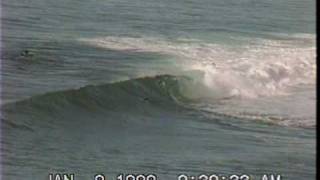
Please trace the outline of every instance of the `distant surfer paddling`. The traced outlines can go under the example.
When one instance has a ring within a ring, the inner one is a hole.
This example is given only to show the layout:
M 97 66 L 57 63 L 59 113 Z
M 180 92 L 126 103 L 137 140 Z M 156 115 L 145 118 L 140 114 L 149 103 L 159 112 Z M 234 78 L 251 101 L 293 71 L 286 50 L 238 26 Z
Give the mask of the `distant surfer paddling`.
M 29 50 L 23 50 L 25 51 L 21 52 L 20 56 L 23 57 L 31 57 L 35 54 L 31 53 Z

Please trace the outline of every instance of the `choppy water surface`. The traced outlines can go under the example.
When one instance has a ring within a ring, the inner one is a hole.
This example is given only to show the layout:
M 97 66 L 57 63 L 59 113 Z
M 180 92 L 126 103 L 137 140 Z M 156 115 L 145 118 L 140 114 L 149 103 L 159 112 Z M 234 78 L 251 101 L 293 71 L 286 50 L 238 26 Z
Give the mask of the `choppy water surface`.
M 281 174 L 286 179 L 315 179 L 315 69 L 315 1 L 283 0 L 279 1 L 235 0 L 220 1 L 210 0 L 167 1 L 125 0 L 78 1 L 46 0 L 2 0 L 2 53 L 1 57 L 2 93 L 2 135 L 1 146 L 3 170 L 3 179 L 46 179 L 49 173 L 75 173 L 77 179 L 91 179 L 94 174 L 102 173 L 115 178 L 118 173 L 154 173 L 161 179 L 175 179 L 178 174 L 185 173 L 196 175 L 203 173 L 234 174 L 249 174 L 256 178 L 267 173 Z

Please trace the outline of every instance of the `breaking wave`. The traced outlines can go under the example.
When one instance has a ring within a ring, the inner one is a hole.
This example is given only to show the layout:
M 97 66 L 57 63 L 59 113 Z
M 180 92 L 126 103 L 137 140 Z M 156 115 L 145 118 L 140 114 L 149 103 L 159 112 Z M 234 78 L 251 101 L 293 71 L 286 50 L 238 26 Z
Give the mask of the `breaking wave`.
M 78 89 L 54 92 L 32 97 L 28 99 L 4 105 L 5 118 L 9 121 L 5 121 L 6 125 L 18 127 L 24 127 L 28 129 L 32 129 L 33 124 L 40 119 L 43 121 L 48 118 L 60 117 L 56 119 L 74 120 L 77 121 L 79 115 L 85 117 L 92 118 L 97 117 L 102 115 L 104 120 L 121 115 L 125 112 L 126 116 L 162 116 L 169 113 L 179 113 L 186 115 L 191 112 L 201 112 L 214 119 L 218 117 L 225 117 L 235 119 L 252 120 L 288 126 L 313 127 L 315 123 L 304 123 L 303 119 L 292 119 L 284 117 L 277 117 L 271 114 L 246 114 L 243 112 L 236 113 L 234 109 L 228 112 L 223 111 L 218 108 L 209 108 L 210 106 L 201 107 L 200 104 L 206 101 L 211 103 L 211 105 L 218 105 L 225 102 L 229 98 L 213 99 L 196 99 L 188 93 L 188 88 L 194 89 L 197 85 L 196 80 L 188 77 L 182 76 L 161 75 L 161 76 L 139 78 L 115 83 L 100 85 L 91 85 Z M 74 112 L 80 113 L 75 116 Z M 19 115 L 19 118 L 14 117 Z M 14 119 L 19 119 L 18 122 Z
M 206 43 L 193 39 L 181 39 L 174 41 L 168 41 L 152 38 L 134 38 L 110 37 L 87 39 L 80 39 L 80 41 L 96 46 L 109 49 L 124 50 L 128 51 L 153 52 L 168 54 L 178 58 L 178 63 L 183 71 L 194 72 L 198 71 L 200 73 L 192 73 L 196 75 L 202 74 L 202 82 L 209 88 L 213 90 L 205 95 L 236 96 L 250 98 L 254 98 L 262 96 L 284 95 L 289 93 L 288 88 L 305 84 L 315 84 L 316 64 L 315 60 L 316 54 L 314 37 L 302 36 L 295 36 L 290 40 L 264 40 L 258 39 L 250 40 L 249 45 L 238 47 L 240 46 L 231 47 L 210 43 Z
M 296 37 L 292 39 L 279 41 L 271 40 L 262 40 L 256 39 L 244 46 L 226 46 L 210 43 L 206 43 L 192 39 L 180 39 L 173 41 L 168 41 L 152 38 L 136 38 L 104 37 L 105 38 L 80 39 L 80 41 L 95 46 L 110 49 L 132 51 L 161 53 L 174 56 L 180 69 L 153 76 L 100 85 L 89 85 L 82 88 L 49 93 L 13 103 L 4 105 L 4 112 L 15 120 L 14 116 L 36 117 L 42 119 L 55 116 L 72 118 L 71 112 L 82 112 L 83 116 L 94 117 L 98 115 L 111 116 L 125 113 L 131 115 L 161 115 L 171 112 L 177 113 L 193 111 L 203 113 L 209 117 L 224 117 L 248 120 L 253 120 L 286 126 L 315 127 L 315 111 L 313 107 L 315 103 L 315 73 L 316 69 L 315 56 L 315 50 L 313 37 L 303 37 L 304 41 Z M 297 88 L 307 89 L 302 94 L 295 92 Z M 31 121 L 25 126 L 30 127 Z M 10 120 L 10 124 L 15 122 Z

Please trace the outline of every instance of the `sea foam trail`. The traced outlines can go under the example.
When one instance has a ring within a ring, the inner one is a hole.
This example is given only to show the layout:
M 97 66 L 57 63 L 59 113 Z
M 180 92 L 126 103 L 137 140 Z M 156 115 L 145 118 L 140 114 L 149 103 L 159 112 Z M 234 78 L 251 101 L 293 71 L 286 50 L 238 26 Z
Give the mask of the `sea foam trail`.
M 161 39 L 151 38 L 107 37 L 87 39 L 80 39 L 80 41 L 96 46 L 109 49 L 142 52 L 152 52 L 168 54 L 180 58 L 181 69 L 187 71 L 198 71 L 202 73 L 201 81 L 207 90 L 201 89 L 199 95 L 202 96 L 222 97 L 235 96 L 245 98 L 255 98 L 261 96 L 267 96 L 282 95 L 291 93 L 287 90 L 291 87 L 303 84 L 315 84 L 315 77 L 316 65 L 315 61 L 316 57 L 314 42 L 314 37 L 304 36 L 295 36 L 290 40 L 269 40 L 253 39 L 248 45 L 235 47 L 225 46 L 211 43 L 207 43 L 194 39 L 183 39 L 175 41 L 168 41 Z

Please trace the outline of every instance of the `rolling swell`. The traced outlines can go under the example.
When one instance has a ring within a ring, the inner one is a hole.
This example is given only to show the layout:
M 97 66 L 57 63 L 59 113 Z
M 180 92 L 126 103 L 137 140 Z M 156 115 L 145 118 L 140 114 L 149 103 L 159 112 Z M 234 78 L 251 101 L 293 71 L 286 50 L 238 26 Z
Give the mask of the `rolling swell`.
M 32 121 L 41 121 L 45 119 L 73 119 L 74 116 L 78 117 L 88 116 L 90 119 L 98 114 L 112 116 L 112 114 L 126 114 L 147 116 L 152 114 L 156 114 L 174 111 L 182 107 L 180 103 L 188 100 L 180 92 L 179 81 L 189 79 L 186 77 L 180 77 L 168 75 L 159 75 L 161 76 L 139 78 L 115 83 L 100 85 L 90 85 L 77 89 L 53 92 L 42 95 L 35 96 L 18 102 L 6 104 L 4 108 L 5 119 L 6 125 L 17 127 L 22 127 L 26 129 L 30 129 L 33 123 Z M 19 119 L 18 124 L 14 124 L 16 119 Z M 24 118 L 18 117 L 16 116 L 23 116 Z M 24 125 L 20 124 L 24 121 Z

